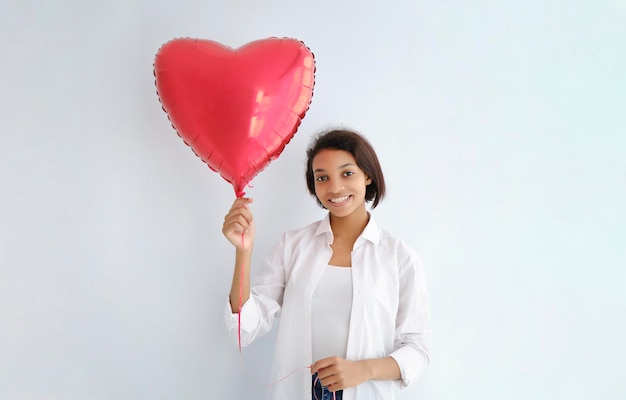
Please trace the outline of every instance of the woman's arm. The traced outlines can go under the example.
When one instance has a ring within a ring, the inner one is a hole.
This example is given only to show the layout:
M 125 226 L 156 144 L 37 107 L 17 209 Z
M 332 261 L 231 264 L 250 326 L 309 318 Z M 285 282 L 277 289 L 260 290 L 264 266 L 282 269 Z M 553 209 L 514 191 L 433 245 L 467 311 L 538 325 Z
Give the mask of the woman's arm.
M 239 313 L 241 308 L 250 297 L 250 268 L 252 253 L 252 251 L 243 251 L 237 250 L 236 252 L 234 272 L 229 296 L 232 313 Z
M 389 355 L 395 359 L 400 367 L 402 378 L 402 387 L 408 386 L 418 378 L 424 369 L 428 366 L 430 359 L 430 351 L 429 294 L 426 283 L 425 271 L 421 261 L 415 253 L 407 247 L 405 251 L 407 256 L 401 264 L 400 277 L 399 275 L 400 289 L 399 306 L 396 318 L 396 336 L 394 344 L 395 350 Z
M 224 219 L 222 231 L 224 235 L 234 246 L 236 250 L 234 271 L 229 298 L 232 312 L 237 314 L 240 310 L 240 307 L 248 300 L 250 293 L 250 268 L 255 229 L 252 212 L 248 206 L 253 200 L 245 197 L 234 201 L 233 205 Z
M 366 381 L 373 380 L 397 380 L 401 379 L 400 369 L 397 363 L 392 357 L 388 357 L 355 361 L 349 361 L 340 357 L 330 357 L 316 361 L 311 367 L 311 374 L 318 373 L 318 377 L 323 385 L 333 392 L 354 387 Z
M 247 346 L 257 337 L 266 333 L 270 330 L 276 314 L 280 311 L 285 281 L 282 261 L 283 243 L 277 244 L 271 252 L 271 262 L 265 262 L 258 271 L 254 284 L 251 284 L 251 267 L 255 229 L 252 213 L 249 207 L 251 199 L 242 198 L 235 201 L 231 209 L 224 219 L 223 232 L 225 236 L 235 247 L 235 262 L 232 281 L 228 299 L 225 303 L 225 323 L 232 337 L 242 346 Z

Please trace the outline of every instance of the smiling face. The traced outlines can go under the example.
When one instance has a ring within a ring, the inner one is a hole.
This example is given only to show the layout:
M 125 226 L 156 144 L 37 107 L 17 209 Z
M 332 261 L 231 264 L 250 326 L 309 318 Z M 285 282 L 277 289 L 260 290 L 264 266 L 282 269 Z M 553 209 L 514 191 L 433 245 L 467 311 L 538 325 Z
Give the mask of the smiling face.
M 366 187 L 365 198 L 366 203 L 371 202 L 371 208 L 374 210 L 385 195 L 386 189 L 384 177 L 378 158 L 371 144 L 362 136 L 358 133 L 354 131 L 342 129 L 333 129 L 321 134 L 315 139 L 307 150 L 307 158 L 305 175 L 307 188 L 310 194 L 315 197 L 319 205 L 326 208 L 317 195 L 316 180 L 314 175 L 313 160 L 321 151 L 326 150 L 343 151 L 348 153 L 354 157 L 355 163 L 364 174 L 370 179 L 369 183 Z
M 347 151 L 330 149 L 324 149 L 317 153 L 314 158 L 312 164 L 316 196 L 322 205 L 335 217 L 346 217 L 358 212 L 366 213 L 365 204 L 366 187 L 371 183 L 371 179 L 360 169 L 353 155 Z

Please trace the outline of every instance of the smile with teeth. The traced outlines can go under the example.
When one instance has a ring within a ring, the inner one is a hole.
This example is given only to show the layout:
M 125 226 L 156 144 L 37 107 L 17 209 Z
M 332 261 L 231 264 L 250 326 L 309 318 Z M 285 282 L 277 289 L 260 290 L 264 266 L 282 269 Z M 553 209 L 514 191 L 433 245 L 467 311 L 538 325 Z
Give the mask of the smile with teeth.
M 334 204 L 338 204 L 346 202 L 349 198 L 350 196 L 346 195 L 348 196 L 345 196 L 334 198 L 329 199 L 330 202 Z

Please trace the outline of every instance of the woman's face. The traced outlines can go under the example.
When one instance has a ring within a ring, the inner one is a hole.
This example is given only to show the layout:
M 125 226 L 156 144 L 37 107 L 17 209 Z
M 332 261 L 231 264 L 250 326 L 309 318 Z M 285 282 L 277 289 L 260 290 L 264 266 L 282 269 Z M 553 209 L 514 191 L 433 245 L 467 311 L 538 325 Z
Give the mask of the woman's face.
M 313 158 L 312 165 L 316 196 L 325 208 L 333 215 L 339 217 L 349 216 L 356 210 L 364 209 L 365 203 L 366 186 L 372 182 L 358 166 L 355 159 L 351 153 L 341 150 L 323 149 Z

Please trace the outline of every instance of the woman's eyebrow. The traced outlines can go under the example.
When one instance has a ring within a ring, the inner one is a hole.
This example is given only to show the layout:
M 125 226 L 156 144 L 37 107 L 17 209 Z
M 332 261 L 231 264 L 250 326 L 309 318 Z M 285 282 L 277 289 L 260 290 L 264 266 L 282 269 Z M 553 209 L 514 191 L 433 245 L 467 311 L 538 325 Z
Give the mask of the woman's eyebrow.
M 347 163 L 342 165 L 341 165 L 336 168 L 338 169 L 342 169 L 351 166 L 355 166 L 355 164 L 351 163 Z M 319 168 L 312 171 L 315 173 L 321 172 L 325 172 L 325 170 L 321 168 Z
M 347 163 L 345 164 L 340 166 L 336 169 L 340 169 L 345 168 L 351 166 L 355 166 L 355 164 L 351 163 Z

